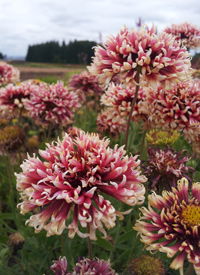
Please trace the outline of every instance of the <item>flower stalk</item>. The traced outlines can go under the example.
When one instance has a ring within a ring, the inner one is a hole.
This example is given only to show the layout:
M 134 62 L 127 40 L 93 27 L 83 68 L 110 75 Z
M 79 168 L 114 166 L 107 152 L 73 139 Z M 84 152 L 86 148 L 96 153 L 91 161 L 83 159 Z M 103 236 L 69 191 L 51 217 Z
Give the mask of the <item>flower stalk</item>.
M 88 245 L 89 259 L 92 260 L 92 244 L 89 236 L 88 237 Z M 87 225 L 87 230 L 88 234 L 90 234 L 90 228 L 88 223 Z
M 194 267 L 192 263 L 191 262 L 185 274 L 186 275 L 193 275 L 194 269 Z
M 125 150 L 126 150 L 128 143 L 128 138 L 129 132 L 132 116 L 132 115 L 134 108 L 137 98 L 139 89 L 139 79 L 140 71 L 138 68 L 136 76 L 136 86 L 135 93 L 132 103 L 131 108 L 128 119 L 126 131 L 124 143 L 125 145 Z
M 146 152 L 145 148 L 146 150 L 145 146 L 146 148 L 145 144 L 146 130 L 143 131 L 142 141 L 141 146 L 140 157 L 143 161 L 145 158 Z

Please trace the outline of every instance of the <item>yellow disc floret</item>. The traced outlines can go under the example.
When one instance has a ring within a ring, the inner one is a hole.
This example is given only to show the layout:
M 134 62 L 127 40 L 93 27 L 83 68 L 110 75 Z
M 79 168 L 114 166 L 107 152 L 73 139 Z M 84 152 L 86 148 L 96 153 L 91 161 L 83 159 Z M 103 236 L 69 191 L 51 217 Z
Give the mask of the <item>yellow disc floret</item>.
M 200 205 L 187 205 L 185 209 L 183 209 L 181 215 L 181 219 L 190 226 L 200 225 Z
M 180 133 L 175 130 L 168 131 L 156 129 L 157 130 L 152 130 L 148 133 L 146 134 L 146 138 L 147 142 L 151 145 L 155 145 L 159 146 L 166 145 L 172 145 L 177 141 L 180 136 Z

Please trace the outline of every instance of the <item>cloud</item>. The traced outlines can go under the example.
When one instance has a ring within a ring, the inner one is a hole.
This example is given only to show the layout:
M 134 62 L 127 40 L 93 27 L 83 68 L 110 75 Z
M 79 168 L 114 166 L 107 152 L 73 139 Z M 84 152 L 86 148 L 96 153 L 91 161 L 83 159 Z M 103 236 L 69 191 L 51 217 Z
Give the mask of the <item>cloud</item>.
M 15 1 L 11 0 L 1 0 L 1 6 L 3 11 L 0 17 L 0 35 L 1 39 L 0 52 L 9 56 L 25 56 L 29 47 L 27 46 L 54 40 L 61 43 L 64 39 L 66 43 L 75 39 L 80 40 L 89 40 L 98 42 L 100 31 L 105 41 L 107 35 L 111 34 L 115 35 L 125 25 L 129 28 L 136 27 L 136 23 L 140 16 L 147 25 L 152 26 L 153 21 L 158 28 L 158 31 L 162 31 L 165 27 L 175 23 L 182 23 L 187 21 L 198 26 L 199 22 L 200 8 L 200 0 L 194 0 L 189 1 L 185 0 L 170 0 L 166 1 L 156 0 L 152 1 L 144 0 L 139 1 L 133 0 L 75 0 L 71 1 L 67 0 L 33 0 L 35 1 L 19 0 Z

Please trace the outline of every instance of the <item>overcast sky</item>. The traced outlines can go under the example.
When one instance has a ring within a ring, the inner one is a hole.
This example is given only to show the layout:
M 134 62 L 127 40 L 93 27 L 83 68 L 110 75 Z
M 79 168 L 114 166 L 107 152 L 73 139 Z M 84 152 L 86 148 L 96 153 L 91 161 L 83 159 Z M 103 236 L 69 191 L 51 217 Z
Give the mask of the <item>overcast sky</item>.
M 102 33 L 102 40 L 105 41 L 107 35 L 111 34 L 116 35 L 117 31 L 122 29 L 125 24 L 129 28 L 136 27 L 136 22 L 141 17 L 144 23 L 151 27 L 153 22 L 157 27 L 159 32 L 173 23 L 183 23 L 186 21 L 200 27 L 200 0 L 141 0 L 48 0 L 0 0 L 0 52 L 9 56 L 26 56 L 28 48 L 27 46 L 54 40 L 61 44 L 63 40 L 68 44 L 69 41 L 80 40 L 87 40 L 99 42 L 99 33 Z

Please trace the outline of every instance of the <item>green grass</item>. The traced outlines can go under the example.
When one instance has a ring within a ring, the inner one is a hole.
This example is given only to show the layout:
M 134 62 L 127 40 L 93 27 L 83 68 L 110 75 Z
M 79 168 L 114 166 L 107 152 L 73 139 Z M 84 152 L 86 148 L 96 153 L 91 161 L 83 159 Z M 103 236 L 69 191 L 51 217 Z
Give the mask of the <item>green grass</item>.
M 74 71 L 70 71 L 66 73 L 66 81 L 68 82 L 70 80 L 71 76 L 76 75 L 74 74 L 79 74 L 84 70 L 72 70 Z
M 73 75 L 81 73 L 81 70 L 74 70 L 67 72 L 64 77 L 62 77 L 58 79 L 57 76 L 53 75 L 50 75 L 38 78 L 40 80 L 45 82 L 49 84 L 51 84 L 55 83 L 59 80 L 66 82 L 68 82 Z
M 36 68 L 65 68 L 71 70 L 76 70 L 78 69 L 82 71 L 82 70 L 86 69 L 86 67 L 85 65 L 71 64 L 64 64 L 48 63 L 30 62 L 12 61 L 7 63 L 17 67 L 21 67 Z

